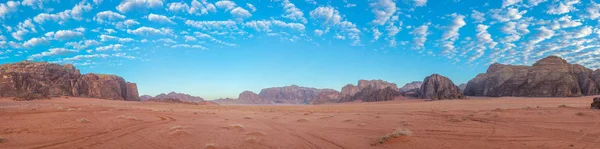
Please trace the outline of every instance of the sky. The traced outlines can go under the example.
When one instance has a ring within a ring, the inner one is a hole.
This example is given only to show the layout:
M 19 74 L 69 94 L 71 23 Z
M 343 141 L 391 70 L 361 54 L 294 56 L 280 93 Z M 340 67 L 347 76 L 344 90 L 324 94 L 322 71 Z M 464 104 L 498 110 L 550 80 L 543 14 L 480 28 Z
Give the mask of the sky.
M 84 73 L 99 73 L 120 75 L 128 81 L 137 83 L 140 94 L 153 95 L 175 91 L 211 99 L 231 97 L 236 98 L 239 93 L 246 90 L 258 92 L 263 88 L 294 85 L 340 90 L 345 84 L 355 84 L 360 79 L 381 79 L 401 85 L 414 81 L 422 81 L 424 77 L 436 73 L 449 77 L 456 84 L 466 83 L 494 63 L 521 65 L 530 65 L 539 59 L 552 55 L 560 56 L 572 63 L 580 64 L 593 69 L 600 68 L 600 31 L 598 27 L 600 16 L 600 5 L 592 0 L 362 0 L 268 0 L 234 1 L 198 0 L 185 1 L 165 0 L 0 0 L 0 64 L 18 62 L 23 60 L 52 62 L 62 64 L 73 64 Z

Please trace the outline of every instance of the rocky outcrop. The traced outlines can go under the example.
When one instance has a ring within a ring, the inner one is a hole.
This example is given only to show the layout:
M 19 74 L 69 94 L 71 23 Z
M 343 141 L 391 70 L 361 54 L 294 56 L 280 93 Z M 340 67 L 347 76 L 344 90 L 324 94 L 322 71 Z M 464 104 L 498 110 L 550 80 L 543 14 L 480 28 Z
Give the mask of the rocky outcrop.
M 162 93 L 154 97 L 146 95 L 144 95 L 141 97 L 142 101 L 146 101 L 151 100 L 156 101 L 160 101 L 163 99 L 167 100 L 168 101 L 172 99 L 176 99 L 182 102 L 183 102 L 202 103 L 206 101 L 203 98 L 195 96 L 193 96 L 183 93 L 171 92 L 167 94 Z
M 460 90 L 449 78 L 442 76 L 438 74 L 434 74 L 425 78 L 421 87 L 418 91 L 418 97 L 422 99 L 440 100 L 447 99 L 464 99 L 465 97 Z
M 398 90 L 401 92 L 406 92 L 415 91 L 420 88 L 423 83 L 424 82 L 418 81 L 415 81 L 408 83 L 403 86 L 403 87 Z
M 262 89 L 259 94 L 249 91 L 245 91 L 239 94 L 239 97 L 236 99 L 229 98 L 213 100 L 217 103 L 222 104 L 308 104 L 313 103 L 313 100 L 327 101 L 328 100 L 336 100 L 335 98 L 340 96 L 331 94 L 339 94 L 339 92 L 329 89 L 320 89 L 304 87 L 299 86 L 295 85 L 290 85 L 292 86 L 276 87 Z M 339 101 L 339 98 L 336 99 Z
M 316 98 L 312 100 L 310 104 L 318 104 L 333 103 L 337 103 L 339 102 L 341 97 L 341 93 L 338 91 L 331 89 L 321 89 L 323 90 L 319 90 L 319 92 Z
M 341 93 L 341 98 L 340 102 L 350 102 L 361 99 L 356 98 L 355 97 L 356 94 L 360 92 L 364 89 L 370 87 L 371 90 L 381 90 L 387 88 L 397 91 L 399 90 L 396 84 L 387 82 L 382 80 L 360 80 L 359 79 L 357 87 L 351 84 L 349 84 L 343 87 Z
M 372 102 L 385 101 L 394 100 L 395 97 L 401 96 L 401 94 L 398 90 L 394 89 L 391 87 L 387 87 L 383 89 L 377 89 L 374 87 L 369 86 L 363 89 L 359 92 L 355 94 L 352 98 L 356 100 L 360 100 L 364 102 Z
M 43 97 L 72 96 L 119 100 L 139 101 L 138 93 L 136 84 L 127 82 L 123 78 L 113 75 L 91 74 L 81 75 L 79 71 L 74 66 L 69 64 L 62 66 L 58 64 L 42 62 L 33 62 L 25 61 L 17 63 L 7 64 L 0 65 L 0 97 L 13 97 L 32 96 Z
M 465 89 L 467 85 L 464 83 L 463 83 L 459 85 L 458 86 L 461 92 L 463 92 Z
M 565 60 L 556 56 L 549 56 L 538 61 L 531 66 L 521 66 L 498 64 L 492 64 L 485 73 L 480 74 L 475 78 L 469 81 L 464 91 L 465 95 L 472 96 L 489 96 L 493 97 L 508 96 L 537 97 L 575 97 L 585 95 L 596 95 L 600 93 L 599 87 L 600 73 L 598 70 L 594 71 L 577 64 L 570 64 Z
M 595 97 L 594 99 L 593 97 L 593 102 L 591 104 L 591 109 L 600 109 L 600 97 Z

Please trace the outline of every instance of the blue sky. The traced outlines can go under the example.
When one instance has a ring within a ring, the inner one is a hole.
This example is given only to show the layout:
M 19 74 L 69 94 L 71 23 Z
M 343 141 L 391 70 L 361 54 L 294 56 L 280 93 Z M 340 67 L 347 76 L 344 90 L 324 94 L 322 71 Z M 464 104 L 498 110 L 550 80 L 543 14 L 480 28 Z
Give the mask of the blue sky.
M 600 67 L 599 34 L 600 4 L 586 0 L 379 0 L 360 1 L 340 0 L 323 1 L 317 0 L 291 0 L 225 1 L 201 0 L 186 1 L 154 0 L 19 0 L 0 2 L 0 64 L 27 60 L 74 64 L 84 73 L 93 72 L 119 75 L 129 81 L 138 83 L 140 93 L 153 95 L 172 91 L 183 92 L 208 99 L 235 97 L 244 90 L 259 91 L 263 88 L 296 84 L 309 87 L 340 89 L 345 85 L 361 79 L 381 79 L 403 85 L 411 81 L 420 80 L 433 73 L 438 73 L 449 77 L 458 85 L 485 71 L 490 63 L 529 65 L 541 58 L 551 55 L 561 56 L 571 63 L 576 63 L 595 69 Z

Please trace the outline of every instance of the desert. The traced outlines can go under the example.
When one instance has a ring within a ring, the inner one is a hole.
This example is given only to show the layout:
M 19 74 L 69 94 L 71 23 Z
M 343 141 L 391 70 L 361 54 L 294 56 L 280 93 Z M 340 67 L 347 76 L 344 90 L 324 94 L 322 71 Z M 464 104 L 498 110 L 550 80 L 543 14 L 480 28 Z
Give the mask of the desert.
M 600 111 L 589 109 L 591 97 L 560 98 L 504 97 L 500 98 L 472 97 L 467 100 L 448 100 L 431 102 L 419 100 L 399 100 L 380 102 L 365 102 L 317 105 L 247 105 L 209 106 L 153 102 L 118 101 L 88 98 L 63 97 L 25 102 L 14 101 L 8 98 L 0 98 L 0 136 L 2 140 L 0 148 L 204 148 L 335 148 L 422 148 L 426 149 L 453 148 L 473 149 L 492 148 L 530 149 L 535 148 L 545 149 L 566 148 L 589 149 L 597 148 L 600 138 L 599 124 Z M 382 138 L 397 131 L 402 130 L 400 135 L 382 142 Z

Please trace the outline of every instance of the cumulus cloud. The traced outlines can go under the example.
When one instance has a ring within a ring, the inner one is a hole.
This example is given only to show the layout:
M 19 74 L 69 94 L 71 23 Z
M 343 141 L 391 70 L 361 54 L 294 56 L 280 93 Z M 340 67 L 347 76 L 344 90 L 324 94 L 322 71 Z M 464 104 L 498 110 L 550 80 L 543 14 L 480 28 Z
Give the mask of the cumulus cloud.
M 127 33 L 137 35 L 172 35 L 173 33 L 174 32 L 170 29 L 166 28 L 162 28 L 158 29 L 150 27 L 143 26 L 143 27 L 138 28 L 134 30 L 127 30 Z
M 135 25 L 139 25 L 140 23 L 134 20 L 129 19 L 129 20 L 124 21 L 124 24 L 128 27 L 134 26 Z
M 503 0 L 502 7 L 505 7 L 513 5 L 519 3 L 520 3 L 524 0 Z
M 90 4 L 85 1 L 82 1 L 72 8 L 55 14 L 41 13 L 35 16 L 33 20 L 37 23 L 42 24 L 48 21 L 52 21 L 57 22 L 60 24 L 62 24 L 67 21 L 71 19 L 80 20 L 82 19 L 82 14 L 91 10 L 92 8 Z
M 79 55 L 72 57 L 62 59 L 65 61 L 77 61 L 85 59 L 98 58 L 107 58 L 111 56 L 107 54 L 93 54 L 91 55 Z
M 589 26 L 584 26 L 575 31 L 570 34 L 569 33 L 567 37 L 566 37 L 567 39 L 580 38 L 586 37 L 592 34 L 593 32 L 593 28 Z
M 562 29 L 563 28 L 567 28 L 576 27 L 582 25 L 581 21 L 579 20 L 572 20 L 572 17 L 570 16 L 564 16 L 560 18 L 552 21 L 551 28 L 554 30 Z
M 0 17 L 1 19 L 5 19 L 7 14 L 13 13 L 18 11 L 18 6 L 21 4 L 18 2 L 12 1 L 8 1 L 5 3 L 0 3 Z
M 53 49 L 49 49 L 49 51 L 43 52 L 38 54 L 30 55 L 28 58 L 28 60 L 32 60 L 37 59 L 44 57 L 58 55 L 70 53 L 74 53 L 78 52 L 77 50 L 73 50 L 62 48 L 51 48 Z
M 370 4 L 371 10 L 372 13 L 375 14 L 375 20 L 374 20 L 371 22 L 377 25 L 381 25 L 385 24 L 396 11 L 396 4 L 394 1 L 390 0 L 377 0 L 377 1 Z M 418 1 L 420 0 L 416 0 L 414 1 Z
M 485 14 L 480 12 L 476 10 L 472 10 L 471 18 L 473 19 L 475 23 L 481 23 L 485 21 L 486 20 L 485 15 Z
M 252 16 L 250 13 L 250 12 L 245 9 L 240 7 L 237 7 L 233 9 L 230 12 L 230 13 L 236 20 L 241 21 Z
M 551 5 L 546 12 L 548 14 L 559 15 L 569 13 L 569 12 L 577 10 L 574 6 L 575 4 L 579 4 L 580 2 L 580 0 L 565 0 L 565 2 L 561 2 L 558 4 Z
M 413 43 L 416 48 L 423 48 L 425 45 L 426 39 L 427 41 L 427 36 L 429 33 L 428 31 L 430 23 L 426 23 L 422 25 L 413 29 L 409 34 L 416 36 L 413 39 Z
M 207 31 L 222 30 L 229 30 L 231 31 L 236 30 L 238 29 L 237 24 L 235 21 L 227 20 L 229 21 L 199 21 L 187 20 L 185 23 L 186 25 L 200 29 Z
M 529 40 L 525 49 L 523 53 L 524 58 L 523 59 L 524 63 L 528 63 L 528 59 L 531 52 L 534 48 L 535 45 L 545 40 L 547 40 L 551 38 L 555 35 L 555 31 L 552 30 L 547 28 L 548 27 L 539 27 L 537 30 L 539 31 Z
M 121 49 L 123 47 L 125 47 L 123 45 L 119 44 L 110 44 L 110 45 L 98 47 L 94 50 L 99 51 L 105 51 L 110 50 L 117 51 Z
M 347 39 L 352 40 L 352 45 L 356 46 L 360 44 L 360 36 L 361 32 L 354 23 L 347 21 L 342 21 L 342 18 L 337 10 L 332 7 L 328 6 L 326 7 L 322 6 L 313 10 L 309 13 L 310 17 L 317 22 L 323 24 L 321 25 L 326 27 L 328 31 L 330 27 L 334 27 L 333 29 L 337 31 L 336 37 L 345 37 L 343 38 L 337 38 L 340 39 L 345 40 Z
M 104 11 L 97 13 L 95 18 L 94 19 L 98 22 L 100 23 L 109 22 L 122 20 L 126 18 L 125 16 L 115 12 L 109 11 Z
M 123 0 L 116 8 L 119 12 L 123 13 L 127 13 L 133 10 L 138 10 L 155 9 L 162 8 L 163 6 L 163 0 Z
M 23 43 L 22 46 L 26 48 L 30 48 L 35 47 L 40 45 L 49 43 L 47 38 L 45 37 L 41 37 L 39 38 L 32 38 Z
M 585 8 L 587 15 L 588 13 L 588 18 L 593 19 L 591 20 L 595 20 L 599 18 L 600 16 L 600 4 L 597 3 L 593 0 L 587 5 L 587 7 Z
M 414 5 L 417 7 L 421 7 L 426 5 L 427 4 L 427 0 L 413 0 Z
M 288 23 L 278 20 L 260 20 L 256 21 L 252 21 L 244 23 L 244 27 L 248 27 L 253 29 L 257 31 L 270 32 L 271 32 L 274 27 L 276 28 L 280 28 L 293 30 L 300 31 L 304 31 L 305 27 L 303 24 L 297 23 Z
M 78 31 L 66 30 L 59 30 L 54 33 L 54 39 L 59 40 L 68 40 L 76 38 L 79 38 L 83 37 L 83 33 Z
M 469 62 L 471 62 L 479 58 L 484 54 L 486 49 L 493 49 L 498 43 L 493 40 L 491 36 L 491 34 L 489 34 L 487 30 L 489 27 L 489 26 L 481 24 L 478 24 L 476 28 L 477 34 L 476 33 L 477 44 L 475 48 L 476 49 L 476 53 L 472 55 L 469 59 Z
M 159 15 L 151 13 L 151 14 L 148 15 L 147 18 L 149 21 L 165 24 L 176 24 L 176 23 L 172 21 L 172 20 L 165 16 L 161 15 Z
M 283 0 L 282 3 L 284 10 L 284 15 L 283 13 L 282 17 L 289 19 L 293 21 L 298 21 L 305 24 L 307 23 L 307 19 L 304 17 L 304 13 L 299 9 L 292 3 L 288 0 Z
M 459 34 L 458 30 L 467 24 L 464 20 L 465 16 L 457 14 L 452 14 L 453 19 L 451 24 L 447 26 L 442 36 L 442 40 L 444 41 L 442 46 L 443 50 L 443 54 L 447 56 L 448 57 L 453 57 L 456 52 L 454 45 L 454 41 L 458 40 Z
M 521 19 L 524 14 L 527 13 L 527 10 L 520 11 L 516 8 L 510 8 L 506 9 L 493 9 L 489 11 L 493 14 L 490 16 L 500 22 L 506 22 L 508 21 Z
M 252 4 L 248 3 L 246 4 L 249 9 L 253 12 L 255 12 L 257 10 L 256 7 Z

